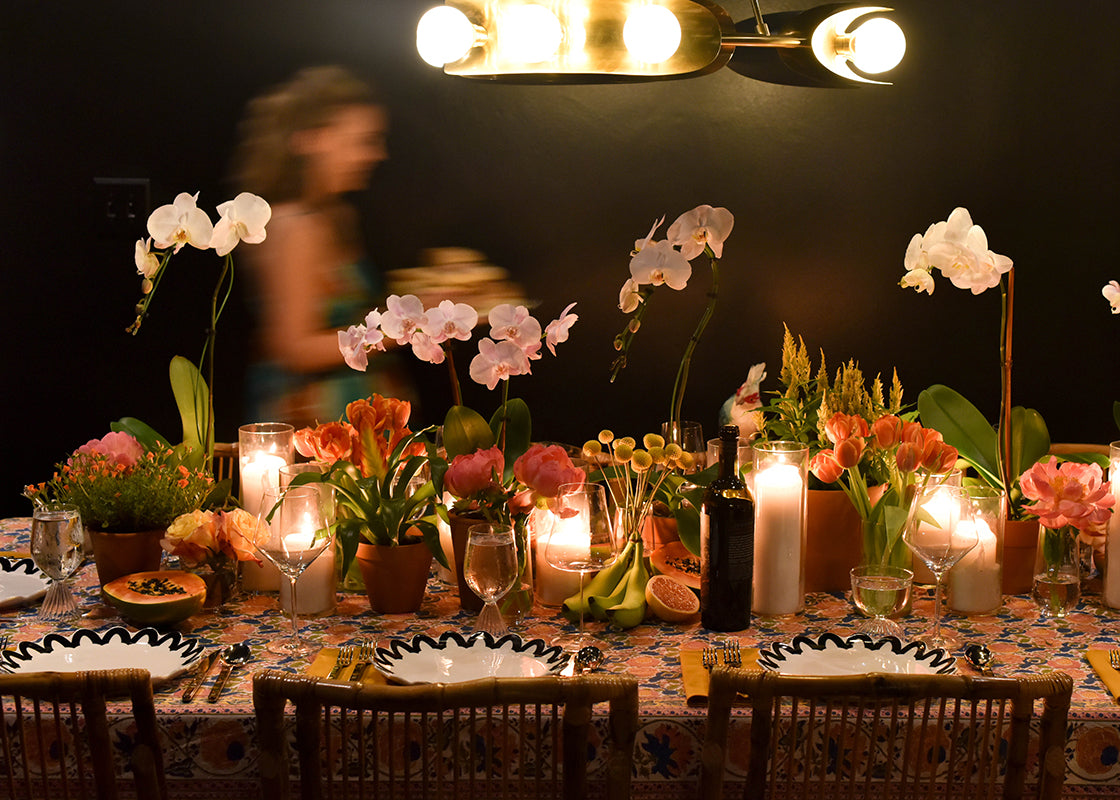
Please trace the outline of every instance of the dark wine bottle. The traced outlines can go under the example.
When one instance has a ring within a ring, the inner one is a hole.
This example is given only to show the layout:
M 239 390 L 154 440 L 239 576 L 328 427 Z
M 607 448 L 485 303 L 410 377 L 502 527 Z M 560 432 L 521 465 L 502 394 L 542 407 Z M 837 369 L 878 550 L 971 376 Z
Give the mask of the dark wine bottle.
M 754 505 L 738 473 L 737 462 L 739 432 L 737 426 L 730 425 L 720 428 L 720 475 L 709 484 L 703 501 L 700 518 L 701 558 L 701 623 L 705 629 L 728 632 L 749 628 L 752 594 L 754 531 Z

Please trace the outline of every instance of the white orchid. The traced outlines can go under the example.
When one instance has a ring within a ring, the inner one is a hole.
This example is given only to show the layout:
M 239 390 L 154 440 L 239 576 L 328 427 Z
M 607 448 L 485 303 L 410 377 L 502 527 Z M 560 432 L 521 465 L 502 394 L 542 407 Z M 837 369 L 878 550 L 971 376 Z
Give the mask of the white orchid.
M 1102 288 L 1102 294 L 1109 303 L 1113 314 L 1120 314 L 1120 284 L 1116 280 L 1112 280 Z
M 235 248 L 239 242 L 243 241 L 250 244 L 260 243 L 266 239 L 266 226 L 271 217 L 271 207 L 264 199 L 252 193 L 242 192 L 232 200 L 221 204 L 216 208 L 221 218 L 214 228 L 210 244 L 219 256 L 225 256 Z
M 425 313 L 422 302 L 416 295 L 407 295 L 403 296 L 391 295 L 386 301 L 387 310 L 381 314 L 381 329 L 387 337 L 395 340 L 400 345 L 409 344 L 414 331 L 420 328 L 425 320 Z
M 628 278 L 623 285 L 619 294 L 619 302 L 618 307 L 625 313 L 629 314 L 636 310 L 643 301 L 642 296 L 639 291 L 639 284 L 632 278 Z
M 914 288 L 918 293 L 925 292 L 932 295 L 935 287 L 935 282 L 929 270 L 919 268 L 908 271 L 900 281 L 899 285 L 904 288 Z
M 637 285 L 650 284 L 656 286 L 664 284 L 675 290 L 684 290 L 692 273 L 691 265 L 681 252 L 677 250 L 669 239 L 656 242 L 646 240 L 645 244 L 632 257 L 630 264 L 631 277 Z
M 709 205 L 701 205 L 678 217 L 667 231 L 667 238 L 672 244 L 680 246 L 681 255 L 690 261 L 703 253 L 705 246 L 710 247 L 716 258 L 721 258 L 723 243 L 731 233 L 734 223 L 733 215 L 724 207 L 714 208 Z
M 477 383 L 485 385 L 492 391 L 500 380 L 507 380 L 511 376 L 530 374 L 529 360 L 522 348 L 512 340 L 504 340 L 496 342 L 488 338 L 482 338 L 479 343 L 479 353 L 472 359 L 469 369 L 470 377 Z
M 545 342 L 551 354 L 555 356 L 555 345 L 567 341 L 569 336 L 569 329 L 578 319 L 578 315 L 569 313 L 576 303 L 572 302 L 562 311 L 558 318 L 547 324 L 545 328 Z
M 912 237 L 904 257 L 904 266 L 908 273 L 899 284 L 905 288 L 912 288 L 932 294 L 933 286 L 932 269 L 939 269 L 957 288 L 968 289 L 975 295 L 999 285 L 1002 276 L 1014 266 L 1011 258 L 989 251 L 986 234 L 980 226 L 974 224 L 968 210 L 958 206 L 946 220 L 932 224 L 924 234 Z M 926 277 L 921 276 L 918 272 L 926 272 Z
M 411 345 L 414 355 L 421 360 L 433 364 L 442 364 L 445 359 L 445 352 L 441 345 L 426 333 L 421 330 L 416 330 L 411 337 Z
M 154 254 L 150 252 L 151 238 L 146 239 L 138 239 L 135 246 L 134 259 L 138 273 L 150 281 L 159 270 L 160 262 L 159 258 Z
M 452 339 L 466 341 L 470 339 L 472 332 L 478 321 L 478 312 L 466 303 L 455 303 L 450 300 L 442 300 L 438 306 L 427 310 L 420 328 L 435 344 Z
M 213 235 L 213 225 L 207 214 L 197 207 L 198 192 L 193 195 L 184 192 L 177 195 L 172 204 L 161 206 L 153 211 L 147 222 L 147 229 L 156 246 L 160 248 L 174 247 L 175 254 L 187 243 L 198 249 L 208 249 Z

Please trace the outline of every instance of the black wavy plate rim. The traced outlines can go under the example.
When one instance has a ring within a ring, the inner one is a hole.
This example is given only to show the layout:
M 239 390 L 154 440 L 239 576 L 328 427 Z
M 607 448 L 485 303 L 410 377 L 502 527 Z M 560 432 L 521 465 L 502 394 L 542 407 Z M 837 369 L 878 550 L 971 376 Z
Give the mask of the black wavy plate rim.
M 488 633 L 472 634 L 465 636 L 456 631 L 447 631 L 435 638 L 428 634 L 418 634 L 408 639 L 395 638 L 389 641 L 388 646 L 378 647 L 375 654 L 374 666 L 385 674 L 397 676 L 395 665 L 401 661 L 406 654 L 418 654 L 423 650 L 446 650 L 451 644 L 463 649 L 470 649 L 482 642 L 485 649 L 500 649 L 507 644 L 511 645 L 514 653 L 527 654 L 541 660 L 552 674 L 566 666 L 567 658 L 561 646 L 549 644 L 540 638 L 524 639 L 518 634 L 508 633 L 496 638 Z
M 865 649 L 877 651 L 887 647 L 896 655 L 910 655 L 920 663 L 925 663 L 938 674 L 951 674 L 955 669 L 956 659 L 942 648 L 930 648 L 918 641 L 905 642 L 894 636 L 874 638 L 866 634 L 854 634 L 842 637 L 832 631 L 818 636 L 799 635 L 789 642 L 777 642 L 759 652 L 758 663 L 765 669 L 778 671 L 779 665 L 787 660 L 787 655 L 801 655 L 808 651 L 822 652 L 830 646 L 846 650 L 854 649 L 855 642 L 862 643 Z
M 20 571 L 28 575 L 43 574 L 37 566 L 32 558 L 28 557 L 12 557 L 0 556 L 0 572 L 14 573 Z
M 186 668 L 196 662 L 207 646 L 202 640 L 192 636 L 187 636 L 177 631 L 161 631 L 154 628 L 143 628 L 132 631 L 120 625 L 102 630 L 81 629 L 67 634 L 53 632 L 36 641 L 25 641 L 3 652 L 0 658 L 0 669 L 10 672 L 15 671 L 38 655 L 52 653 L 56 649 L 77 649 L 86 641 L 93 645 L 104 646 L 118 638 L 124 646 L 143 643 L 153 647 L 167 646 L 172 653 L 181 652 L 182 666 Z

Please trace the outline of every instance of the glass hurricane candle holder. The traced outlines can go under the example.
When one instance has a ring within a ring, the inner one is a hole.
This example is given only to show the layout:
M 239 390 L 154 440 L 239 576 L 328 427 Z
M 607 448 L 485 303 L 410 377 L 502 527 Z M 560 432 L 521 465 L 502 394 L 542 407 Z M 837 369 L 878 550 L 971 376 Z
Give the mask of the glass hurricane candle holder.
M 753 467 L 749 482 L 755 505 L 754 562 L 752 610 L 761 616 L 782 616 L 800 612 L 804 607 L 804 557 L 807 530 L 806 517 L 808 474 L 808 446 L 798 442 L 775 441 L 753 443 Z
M 1115 509 L 1108 524 L 1105 551 L 1105 565 L 1102 583 L 1102 596 L 1105 604 L 1112 608 L 1120 608 L 1120 514 Z M 1114 497 L 1120 492 L 1120 441 L 1113 441 L 1109 448 L 1109 477 Z
M 239 479 L 242 508 L 255 516 L 259 514 L 264 492 L 268 489 L 277 489 L 280 485 L 280 467 L 294 463 L 294 428 L 287 423 L 260 422 L 240 426 L 238 434 Z M 280 571 L 271 563 L 266 560 L 260 565 L 246 563 L 242 565 L 243 588 L 248 591 L 278 591 L 281 585 Z
M 1006 507 L 1003 492 L 992 487 L 976 485 L 963 488 L 972 506 L 972 520 L 962 519 L 959 526 L 974 525 L 977 535 L 977 543 L 974 549 L 964 555 L 948 575 L 948 606 L 960 614 L 974 615 L 995 613 L 1002 605 L 1002 566 Z

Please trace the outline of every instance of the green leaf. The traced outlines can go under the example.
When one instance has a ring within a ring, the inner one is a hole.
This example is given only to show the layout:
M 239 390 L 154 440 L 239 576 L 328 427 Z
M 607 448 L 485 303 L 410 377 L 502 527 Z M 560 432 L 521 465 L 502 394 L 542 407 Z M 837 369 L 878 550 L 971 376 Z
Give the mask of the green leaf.
M 1114 401 L 1113 406 L 1113 415 L 1114 421 L 1118 429 L 1120 429 L 1120 401 Z
M 124 432 L 132 436 L 150 452 L 160 446 L 171 447 L 170 443 L 160 434 L 145 423 L 133 417 L 124 417 L 110 424 L 110 429 L 115 432 Z
M 502 448 L 505 459 L 505 481 L 512 477 L 513 463 L 528 450 L 531 444 L 531 415 L 527 404 L 523 399 L 515 398 L 508 401 L 496 411 L 490 422 L 490 428 L 497 443 L 502 444 L 501 432 L 504 421 L 505 427 L 505 440 Z
M 919 395 L 918 408 L 922 424 L 940 432 L 946 442 L 956 448 L 961 456 L 992 486 L 1000 486 L 997 437 L 996 431 L 973 404 L 951 388 L 940 384 L 934 384 Z
M 357 547 L 362 537 L 362 530 L 365 524 L 359 519 L 348 518 L 339 520 L 336 524 L 336 538 L 339 543 L 342 557 L 342 574 L 346 574 L 356 554 Z
M 454 406 L 448 410 L 444 420 L 443 441 L 449 459 L 462 455 L 472 453 L 479 449 L 485 449 L 494 446 L 495 439 L 487 422 L 480 414 L 465 406 Z
M 1012 470 L 1010 474 L 1013 481 L 1017 483 L 1018 477 L 1049 452 L 1051 442 L 1047 427 L 1040 413 L 1033 409 L 1014 407 L 1011 413 L 1011 462 Z
M 170 380 L 175 401 L 180 414 L 183 430 L 183 445 L 204 457 L 212 444 L 212 436 L 208 439 L 207 422 L 209 411 L 209 390 L 198 368 L 189 360 L 181 356 L 174 356 L 169 367 Z
M 412 522 L 421 532 L 425 543 L 439 564 L 445 568 L 449 568 L 449 563 L 440 543 L 438 528 L 431 519 L 426 518 Z

